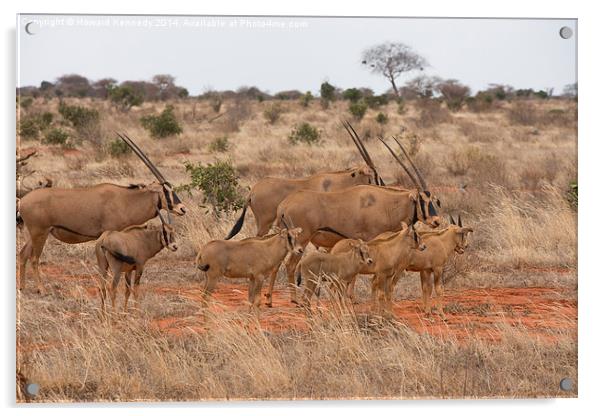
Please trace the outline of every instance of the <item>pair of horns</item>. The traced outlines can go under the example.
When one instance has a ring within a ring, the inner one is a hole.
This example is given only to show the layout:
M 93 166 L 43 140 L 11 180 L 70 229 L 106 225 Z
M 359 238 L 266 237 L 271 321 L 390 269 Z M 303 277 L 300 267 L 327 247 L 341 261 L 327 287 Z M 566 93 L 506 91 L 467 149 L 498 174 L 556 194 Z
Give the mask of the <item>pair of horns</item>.
M 162 185 L 169 184 L 160 172 L 152 162 L 148 158 L 136 144 L 124 133 L 115 132 L 120 137 L 144 163 Z
M 374 171 L 376 183 L 384 187 L 384 182 L 378 173 L 374 164 L 367 150 L 363 144 L 357 133 L 351 124 L 347 121 L 343 121 L 342 124 L 352 139 L 354 143 L 360 154 L 368 166 Z
M 458 225 L 459 227 L 463 227 L 461 217 L 461 216 L 459 213 L 457 224 L 454 220 L 452 215 L 450 215 L 450 223 L 453 225 Z
M 397 144 L 409 162 L 414 171 L 416 175 L 415 177 L 412 173 L 399 157 L 393 150 L 385 141 L 382 137 L 377 137 L 386 147 L 398 163 L 403 169 L 410 178 L 416 187 L 422 191 L 427 190 L 427 186 L 425 181 L 423 177 L 410 157 L 408 153 L 397 138 L 393 135 L 393 139 Z
M 294 226 L 291 219 L 290 223 L 283 214 L 281 217 L 282 222 L 287 230 L 291 230 L 295 227 Z

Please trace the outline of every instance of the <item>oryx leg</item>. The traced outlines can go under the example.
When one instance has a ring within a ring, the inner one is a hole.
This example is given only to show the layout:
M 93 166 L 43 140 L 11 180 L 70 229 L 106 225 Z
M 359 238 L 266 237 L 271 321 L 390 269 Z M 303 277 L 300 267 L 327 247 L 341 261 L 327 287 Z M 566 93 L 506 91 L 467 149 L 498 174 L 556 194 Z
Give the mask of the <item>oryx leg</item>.
M 254 311 L 258 317 L 259 313 L 259 309 L 261 301 L 261 291 L 264 280 L 264 276 L 259 276 L 255 278 L 251 278 L 249 282 L 249 298 L 248 298 L 250 306 L 250 311 Z
M 443 309 L 443 295 L 444 291 L 442 281 L 443 268 L 435 268 L 434 271 L 434 281 L 435 291 L 437 299 L 437 306 L 436 308 L 439 315 L 445 320 L 445 315 Z
M 355 284 L 358 277 L 358 275 L 356 275 L 347 283 L 347 287 L 346 292 L 347 296 L 350 300 L 351 301 L 355 303 L 354 301 L 355 289 Z
M 124 308 L 124 312 L 127 312 L 128 301 L 130 296 L 130 294 L 132 291 L 132 279 L 134 275 L 134 270 L 124 272 L 125 276 L 125 289 Z
M 120 279 L 123 265 L 120 261 L 109 255 L 110 256 L 108 260 L 109 265 L 113 277 L 109 291 L 111 299 L 112 308 L 115 309 L 115 304 L 117 289 Z
M 106 311 L 106 307 L 105 303 L 106 299 L 108 282 L 108 278 L 107 271 L 109 266 L 103 249 L 97 246 L 96 256 L 97 254 L 97 261 L 100 274 L 99 284 L 101 304 L 101 309 L 104 315 Z
M 135 278 L 133 288 L 134 301 L 135 301 L 137 308 L 139 305 L 139 287 L 141 279 L 143 272 L 143 268 L 138 266 L 135 270 Z
M 310 302 L 312 297 L 316 292 L 318 285 L 319 276 L 314 274 L 310 272 L 308 276 L 304 276 L 305 280 L 304 289 L 302 297 L 302 302 L 303 306 L 309 307 Z
M 265 295 L 266 299 L 266 305 L 271 308 L 272 306 L 273 290 L 274 284 L 280 267 L 276 267 L 271 273 L 269 277 L 269 282 L 268 291 Z
M 214 290 L 216 286 L 219 276 L 216 272 L 211 273 L 211 270 L 206 273 L 206 277 L 203 288 L 202 287 L 203 293 L 203 306 L 207 306 L 209 298 Z
M 291 301 L 292 303 L 297 304 L 296 287 L 294 276 L 294 273 L 297 265 L 301 259 L 302 256 L 297 254 L 291 253 L 288 260 L 286 264 L 286 268 L 288 281 L 288 287 L 290 295 Z
M 425 314 L 430 315 L 431 313 L 431 301 L 430 299 L 432 291 L 432 286 L 433 286 L 431 278 L 431 270 L 427 271 L 422 271 L 420 272 L 422 291 L 422 301 L 424 309 Z
M 393 294 L 395 287 L 394 282 L 396 275 L 395 271 L 385 277 L 384 295 L 385 293 L 385 309 L 387 313 L 392 313 L 392 308 L 393 304 L 392 300 Z
M 20 251 L 19 257 L 20 261 L 20 264 L 18 276 L 18 289 L 23 290 L 25 286 L 26 267 L 28 261 L 31 257 L 32 253 L 32 244 L 31 239 L 28 235 L 26 242 Z
M 39 260 L 43 250 L 49 231 L 48 229 L 42 231 L 36 230 L 30 230 L 31 248 L 31 255 L 30 259 L 32 266 L 33 271 L 37 286 L 38 293 L 42 294 L 44 291 L 40 276 L 39 267 Z

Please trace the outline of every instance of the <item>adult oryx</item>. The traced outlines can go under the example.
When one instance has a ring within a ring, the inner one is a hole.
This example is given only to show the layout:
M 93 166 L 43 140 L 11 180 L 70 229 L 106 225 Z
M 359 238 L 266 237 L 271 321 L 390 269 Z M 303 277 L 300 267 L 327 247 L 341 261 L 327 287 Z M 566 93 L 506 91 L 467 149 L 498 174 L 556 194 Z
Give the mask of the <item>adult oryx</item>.
M 276 217 L 276 210 L 278 206 L 288 195 L 301 190 L 321 191 L 327 192 L 341 190 L 358 185 L 375 184 L 382 185 L 384 184 L 377 172 L 373 162 L 351 125 L 347 122 L 343 124 L 349 133 L 366 164 L 362 166 L 353 167 L 345 170 L 321 172 L 308 177 L 291 179 L 268 177 L 261 180 L 252 187 L 241 215 L 226 238 L 226 240 L 230 239 L 240 232 L 243 225 L 246 212 L 249 206 L 252 211 L 256 222 L 257 236 L 262 236 L 268 233 Z
M 119 134 L 120 138 L 125 141 L 159 181 L 146 185 L 121 186 L 113 184 L 100 184 L 96 186 L 70 189 L 52 188 L 36 189 L 21 199 L 17 218 L 18 222 L 23 222 L 29 233 L 29 238 L 20 252 L 19 289 L 23 289 L 27 262 L 31 261 L 39 292 L 43 289 L 39 274 L 39 259 L 49 233 L 62 242 L 74 244 L 95 240 L 105 231 L 121 230 L 129 226 L 142 224 L 158 215 L 156 210 L 165 209 L 177 215 L 184 215 L 187 210 L 173 190 L 170 184 L 134 142 L 126 135 Z
M 365 241 L 371 240 L 383 232 L 400 230 L 402 222 L 411 225 L 420 220 L 434 228 L 438 226 L 440 221 L 435 205 L 440 205 L 438 199 L 429 192 L 422 176 L 399 142 L 395 139 L 409 161 L 417 176 L 418 180 L 385 142 L 381 140 L 413 181 L 417 189 L 410 190 L 387 186 L 362 185 L 336 192 L 299 191 L 289 196 L 278 206 L 276 225 L 282 227 L 289 224 L 302 228 L 303 232 L 297 238 L 302 247 L 311 242 L 320 247 L 331 247 L 342 238 L 361 239 Z M 291 290 L 291 300 L 296 303 L 293 274 L 300 257 L 292 254 L 287 263 L 288 280 Z M 271 291 L 266 296 L 271 300 Z

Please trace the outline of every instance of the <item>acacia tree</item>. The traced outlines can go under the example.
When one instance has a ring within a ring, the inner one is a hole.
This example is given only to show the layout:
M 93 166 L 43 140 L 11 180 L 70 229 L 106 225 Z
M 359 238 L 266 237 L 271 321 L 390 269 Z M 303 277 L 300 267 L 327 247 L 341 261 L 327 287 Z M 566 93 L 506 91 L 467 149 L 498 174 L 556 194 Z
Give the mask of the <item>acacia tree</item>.
M 427 61 L 408 46 L 402 43 L 397 43 L 388 42 L 372 47 L 364 51 L 362 57 L 362 64 L 368 65 L 372 72 L 383 75 L 391 84 L 396 95 L 399 96 L 399 92 L 396 83 L 396 79 L 404 73 L 416 70 L 421 70 L 428 65 Z

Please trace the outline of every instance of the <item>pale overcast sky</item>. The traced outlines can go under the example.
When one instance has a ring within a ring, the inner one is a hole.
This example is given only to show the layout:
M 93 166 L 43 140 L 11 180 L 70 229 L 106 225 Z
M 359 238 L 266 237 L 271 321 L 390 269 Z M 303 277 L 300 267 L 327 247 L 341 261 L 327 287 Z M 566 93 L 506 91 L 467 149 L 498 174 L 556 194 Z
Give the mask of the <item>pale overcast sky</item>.
M 18 17 L 18 86 L 39 85 L 42 80 L 54 81 L 59 75 L 77 73 L 94 80 L 110 76 L 118 80 L 148 80 L 155 74 L 167 73 L 176 77 L 176 83 L 195 95 L 209 87 L 220 90 L 235 89 L 241 86 L 256 86 L 271 93 L 291 89 L 316 92 L 325 79 L 339 87 L 371 87 L 379 94 L 391 87 L 383 77 L 373 74 L 361 65 L 361 54 L 366 48 L 385 41 L 402 42 L 412 47 L 430 62 L 427 74 L 456 79 L 477 91 L 492 83 L 508 84 L 518 88 L 554 88 L 558 93 L 567 84 L 576 82 L 576 20 L 457 19 L 393 18 L 214 17 L 50 16 L 22 15 Z M 572 28 L 574 35 L 568 40 L 560 38 L 559 31 L 564 25 Z M 397 82 L 401 84 L 418 74 L 413 73 Z M 25 27 L 30 22 L 28 29 L 34 35 L 26 34 Z

